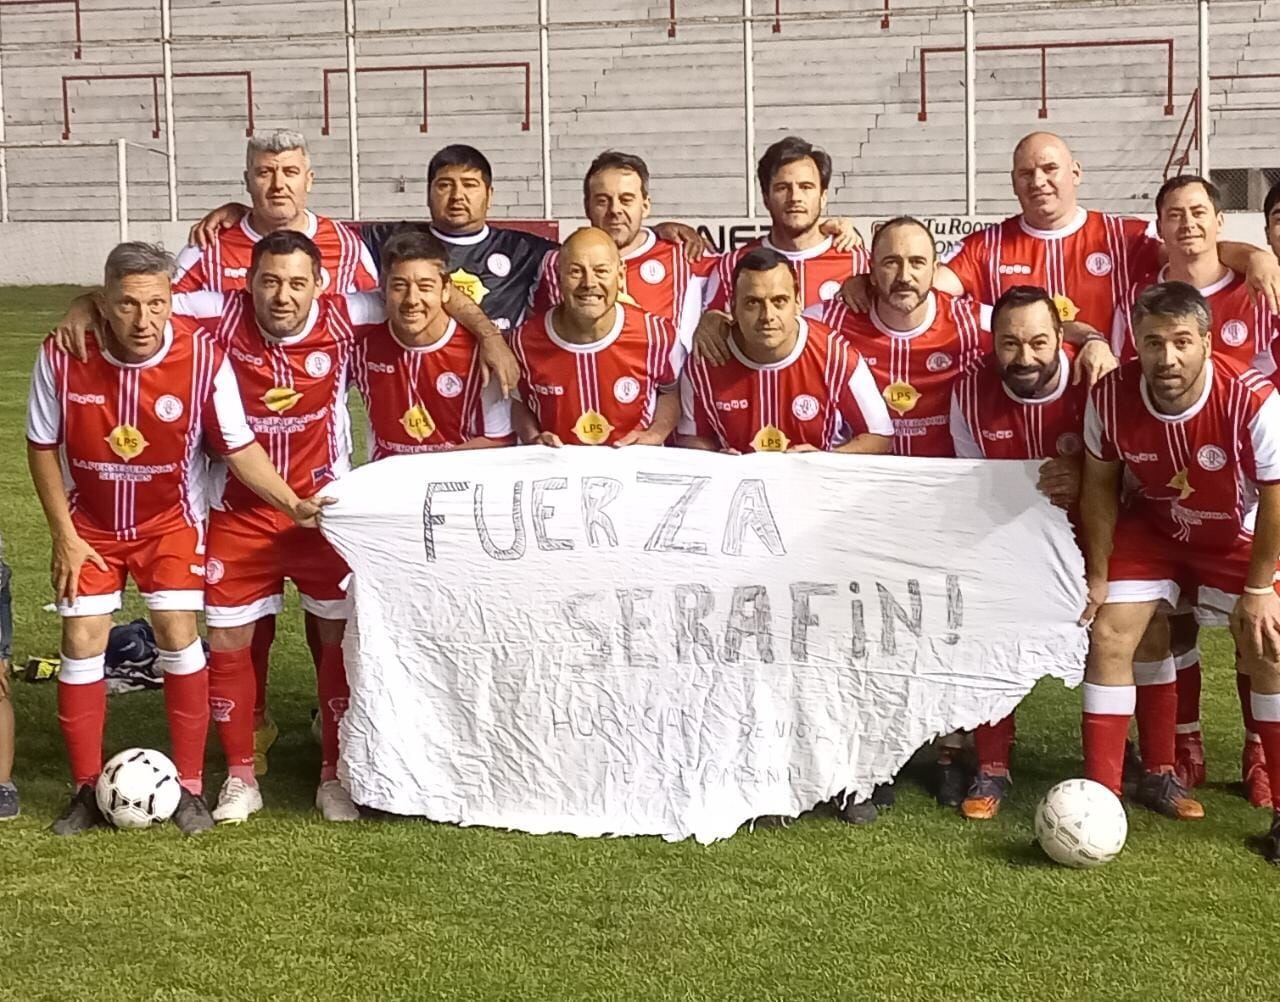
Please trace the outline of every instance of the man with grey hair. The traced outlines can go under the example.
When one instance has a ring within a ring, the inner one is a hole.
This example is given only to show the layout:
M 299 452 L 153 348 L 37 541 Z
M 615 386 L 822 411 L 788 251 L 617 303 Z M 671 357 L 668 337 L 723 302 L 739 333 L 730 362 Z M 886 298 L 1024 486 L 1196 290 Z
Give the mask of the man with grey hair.
M 165 703 L 182 794 L 173 820 L 186 835 L 209 830 L 214 822 L 201 796 L 205 741 L 210 712 L 208 672 L 195 617 L 204 607 L 204 527 L 208 489 L 206 451 L 222 456 L 235 478 L 300 525 L 314 526 L 322 500 L 301 500 L 278 474 L 247 422 L 235 375 L 223 351 L 199 321 L 171 314 L 172 256 L 156 245 L 126 242 L 113 249 L 106 262 L 104 287 L 95 295 L 98 320 L 88 333 L 83 359 L 60 350 L 57 334 L 48 336 L 35 363 L 27 414 L 28 465 L 52 536 L 52 582 L 62 620 L 58 713 L 76 790 L 52 831 L 69 836 L 105 824 L 93 791 L 101 767 L 106 701 L 104 658 L 113 613 L 120 609 L 126 577 L 133 578 L 149 610 L 165 675 Z

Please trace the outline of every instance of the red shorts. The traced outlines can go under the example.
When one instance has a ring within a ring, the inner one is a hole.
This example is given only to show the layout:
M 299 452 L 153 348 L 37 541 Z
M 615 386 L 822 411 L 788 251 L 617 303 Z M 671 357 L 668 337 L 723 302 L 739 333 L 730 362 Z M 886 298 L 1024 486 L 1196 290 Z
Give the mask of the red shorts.
M 273 509 L 230 512 L 214 510 L 210 516 L 206 565 L 205 612 L 210 627 L 231 627 L 245 625 L 282 610 L 284 579 L 291 579 L 299 591 L 303 609 L 323 619 L 346 619 L 349 611 L 343 584 L 349 573 L 347 565 L 318 530 L 298 527 L 290 519 Z
M 1228 550 L 1208 552 L 1191 548 L 1154 531 L 1142 519 L 1122 513 L 1117 521 L 1108 577 L 1108 604 L 1157 601 L 1168 607 L 1163 611 L 1194 612 L 1200 625 L 1225 625 L 1246 583 L 1251 554 L 1251 544 L 1244 542 Z
M 77 523 L 80 537 L 102 557 L 108 568 L 105 573 L 88 560 L 82 566 L 79 577 L 77 599 L 74 604 L 59 602 L 59 613 L 65 617 L 108 615 L 120 609 L 126 578 L 133 578 L 149 610 L 199 612 L 204 607 L 204 580 L 205 548 L 202 528 L 186 526 L 165 534 L 132 541 L 119 541 L 111 534 Z

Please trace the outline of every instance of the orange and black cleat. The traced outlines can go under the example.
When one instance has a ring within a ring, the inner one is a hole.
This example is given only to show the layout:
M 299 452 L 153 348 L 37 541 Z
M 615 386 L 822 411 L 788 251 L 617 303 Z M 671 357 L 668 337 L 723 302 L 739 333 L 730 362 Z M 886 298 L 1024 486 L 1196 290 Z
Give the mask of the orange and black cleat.
M 960 806 L 960 812 L 966 818 L 972 820 L 989 820 L 995 818 L 999 811 L 1011 780 L 1008 776 L 993 775 L 979 771 L 971 784 L 965 797 Z

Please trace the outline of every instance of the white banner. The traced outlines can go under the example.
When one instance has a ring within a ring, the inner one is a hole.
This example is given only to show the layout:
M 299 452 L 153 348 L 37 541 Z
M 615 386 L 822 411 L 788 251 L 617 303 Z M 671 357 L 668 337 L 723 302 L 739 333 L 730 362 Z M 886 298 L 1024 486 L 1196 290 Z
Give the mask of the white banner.
M 1036 464 L 814 454 L 732 456 L 663 448 L 524 448 L 392 458 L 359 468 L 325 490 L 338 501 L 325 513 L 325 533 L 351 565 L 355 614 L 346 636 L 351 699 L 342 727 L 342 775 L 357 803 L 440 821 L 579 835 L 650 834 L 710 842 L 761 815 L 794 816 L 847 789 L 866 795 L 935 736 L 1004 717 L 1045 674 L 1079 683 L 1087 636 L 1075 623 L 1084 604 L 1083 565 L 1066 518 L 1035 491 Z

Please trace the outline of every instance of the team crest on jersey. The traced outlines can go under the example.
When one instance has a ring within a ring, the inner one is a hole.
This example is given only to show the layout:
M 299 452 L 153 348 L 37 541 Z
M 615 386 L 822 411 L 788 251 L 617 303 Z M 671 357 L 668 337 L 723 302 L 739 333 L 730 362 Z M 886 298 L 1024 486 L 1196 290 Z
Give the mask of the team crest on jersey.
M 495 252 L 487 257 L 486 264 L 487 270 L 494 275 L 500 278 L 505 278 L 510 274 L 512 265 L 511 259 L 507 255 Z
M 141 454 L 149 444 L 145 439 L 139 429 L 131 425 L 122 424 L 115 427 L 106 438 L 108 445 L 115 454 L 125 461 L 129 461 Z
M 1078 455 L 1083 451 L 1083 441 L 1079 434 L 1072 432 L 1066 432 L 1057 437 L 1056 446 L 1059 456 L 1066 457 Z
M 463 392 L 464 386 L 463 380 L 455 373 L 446 371 L 441 373 L 437 378 L 436 383 L 437 392 L 443 397 L 452 399 L 457 397 Z
M 1227 464 L 1227 455 L 1224 449 L 1214 444 L 1206 444 L 1197 451 L 1197 463 L 1205 470 L 1209 472 L 1215 472 L 1222 469 Z
M 272 387 L 265 392 L 260 399 L 263 404 L 274 413 L 279 414 L 286 412 L 296 405 L 302 398 L 302 393 L 291 387 Z
M 574 426 L 574 433 L 583 444 L 592 445 L 600 445 L 607 441 L 614 429 L 606 417 L 594 410 L 589 409 L 581 415 Z
M 662 282 L 666 276 L 666 270 L 662 262 L 654 259 L 643 261 L 639 269 L 639 273 L 642 280 L 651 285 L 656 285 Z
M 951 355 L 945 352 L 939 351 L 929 355 L 926 361 L 926 367 L 929 372 L 934 373 L 941 372 L 951 367 L 954 361 Z
M 177 397 L 171 394 L 164 394 L 155 401 L 154 410 L 157 417 L 167 423 L 175 422 L 182 416 L 184 409 L 182 401 Z
M 631 376 L 623 376 L 616 380 L 613 386 L 613 393 L 616 400 L 623 404 L 629 404 L 635 401 L 639 395 L 641 387 L 639 381 Z
M 313 377 L 318 378 L 325 376 L 330 372 L 333 362 L 327 353 L 320 351 L 314 351 L 306 356 L 304 363 L 305 371 Z
M 790 442 L 786 435 L 778 428 L 770 424 L 764 426 L 757 432 L 752 441 L 752 448 L 758 452 L 785 452 L 789 448 Z
M 1061 321 L 1065 323 L 1074 321 L 1078 315 L 1078 308 L 1070 298 L 1064 295 L 1053 295 L 1053 301 L 1058 311 Z
M 206 558 L 204 572 L 205 580 L 207 584 L 216 584 L 222 580 L 225 570 L 224 566 L 220 560 L 216 558 Z
M 1223 324 L 1220 333 L 1221 338 L 1228 346 L 1238 347 L 1244 344 L 1248 337 L 1248 328 L 1245 323 L 1237 319 L 1233 319 Z
M 1189 473 L 1188 469 L 1184 467 L 1175 474 L 1167 484 L 1168 487 L 1179 492 L 1179 500 L 1185 502 L 1196 489 L 1189 484 Z
M 1111 258 L 1107 253 L 1095 252 L 1087 256 L 1085 262 L 1086 270 L 1095 277 L 1101 277 L 1111 274 L 1113 267 L 1113 263 Z
M 799 421 L 808 421 L 817 416 L 820 408 L 817 398 L 809 394 L 801 394 L 792 400 L 792 412 Z
M 490 290 L 484 284 L 479 277 L 459 268 L 449 275 L 452 285 L 477 304 L 481 304 Z
M 833 280 L 829 280 L 822 283 L 819 288 L 819 298 L 824 302 L 834 299 L 839 292 L 841 287 L 840 282 Z
M 889 407 L 900 415 L 904 415 L 911 411 L 917 404 L 921 395 L 915 388 L 908 383 L 901 381 L 896 381 L 885 387 L 882 395 Z
M 415 404 L 404 412 L 401 419 L 401 423 L 407 434 L 417 442 L 422 442 L 435 433 L 436 426 L 428 411 L 419 404 Z

